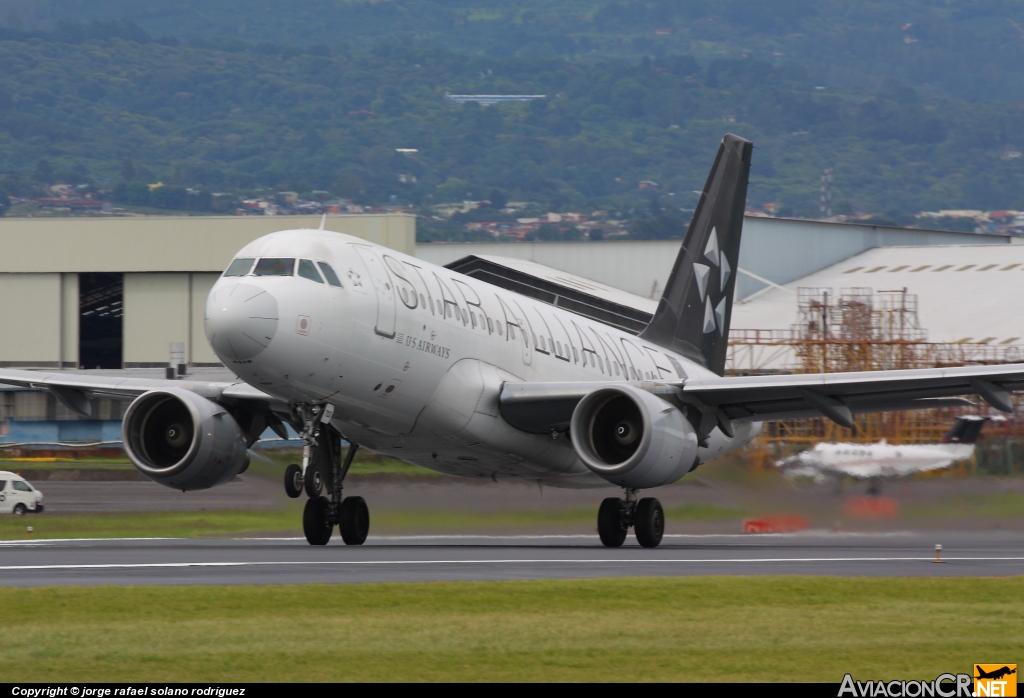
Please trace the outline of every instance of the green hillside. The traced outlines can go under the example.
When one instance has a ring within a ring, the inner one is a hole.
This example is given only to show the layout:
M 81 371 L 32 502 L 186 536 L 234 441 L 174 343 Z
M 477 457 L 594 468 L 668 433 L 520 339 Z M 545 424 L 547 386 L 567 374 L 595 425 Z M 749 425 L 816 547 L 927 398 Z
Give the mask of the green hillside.
M 0 0 L 0 12 L 5 18 L 16 9 L 16 21 L 28 29 L 51 29 L 62 21 L 130 19 L 154 36 L 167 35 L 183 39 L 233 36 L 252 41 L 302 46 L 347 44 L 362 49 L 397 40 L 426 40 L 455 51 L 501 57 L 561 56 L 575 60 L 691 54 L 703 62 L 719 57 L 738 57 L 744 54 L 774 63 L 795 62 L 807 69 L 817 85 L 875 90 L 886 77 L 901 80 L 933 94 L 973 100 L 1016 100 L 1024 87 L 1024 6 L 1016 0 L 876 0 L 852 3 L 841 0 L 522 0 L 512 3 L 495 0 L 300 0 L 293 2 L 258 3 L 235 0 Z
M 557 209 L 606 208 L 621 210 L 692 206 L 722 134 L 730 130 L 755 141 L 750 204 L 778 202 L 795 215 L 817 215 L 820 169 L 834 167 L 836 212 L 902 212 L 948 208 L 1024 208 L 1024 109 L 1019 102 L 956 100 L 890 78 L 869 89 L 822 86 L 806 65 L 754 56 L 705 58 L 686 55 L 583 62 L 555 56 L 495 56 L 460 53 L 432 42 L 396 41 L 365 49 L 337 44 L 298 47 L 228 38 L 196 40 L 157 39 L 131 22 L 61 24 L 49 32 L 26 27 L 0 29 L 0 185 L 12 194 L 32 195 L 41 185 L 66 182 L 113 187 L 123 180 L 162 181 L 206 190 L 244 193 L 263 188 L 328 192 L 368 204 L 397 200 L 420 205 L 484 197 L 497 187 L 511 200 L 528 200 Z M 445 102 L 444 93 L 545 93 L 543 101 L 482 108 Z M 214 3 L 213 19 L 231 3 Z M 656 181 L 658 188 L 639 189 L 640 181 Z M 417 148 L 413 155 L 398 154 L 396 148 Z

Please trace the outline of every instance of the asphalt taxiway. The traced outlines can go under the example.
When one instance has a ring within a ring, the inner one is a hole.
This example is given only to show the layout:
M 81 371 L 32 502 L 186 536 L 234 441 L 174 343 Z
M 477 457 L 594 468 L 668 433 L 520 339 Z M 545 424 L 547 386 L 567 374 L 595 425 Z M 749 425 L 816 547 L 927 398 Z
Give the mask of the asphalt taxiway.
M 477 536 L 470 535 L 370 537 L 362 547 L 348 547 L 336 538 L 326 547 L 310 547 L 303 538 L 230 539 L 87 539 L 0 542 L 0 586 L 239 584 L 349 583 L 359 582 L 581 578 L 625 576 L 740 575 L 923 576 L 999 576 L 1024 574 L 1024 540 L 1019 532 L 1003 531 L 857 533 L 810 532 L 780 535 L 667 535 L 659 549 L 642 549 L 631 540 L 620 549 L 604 549 L 593 535 Z M 942 544 L 942 563 L 935 563 L 935 544 Z

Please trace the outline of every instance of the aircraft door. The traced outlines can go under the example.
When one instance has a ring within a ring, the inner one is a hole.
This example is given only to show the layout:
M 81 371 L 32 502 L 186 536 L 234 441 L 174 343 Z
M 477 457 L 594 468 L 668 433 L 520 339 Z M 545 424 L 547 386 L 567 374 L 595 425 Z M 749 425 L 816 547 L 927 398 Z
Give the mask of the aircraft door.
M 375 333 L 388 338 L 394 337 L 396 333 L 396 295 L 394 283 L 377 254 L 370 248 L 356 245 L 352 245 L 364 263 L 370 276 L 377 298 L 377 317 L 375 327 Z

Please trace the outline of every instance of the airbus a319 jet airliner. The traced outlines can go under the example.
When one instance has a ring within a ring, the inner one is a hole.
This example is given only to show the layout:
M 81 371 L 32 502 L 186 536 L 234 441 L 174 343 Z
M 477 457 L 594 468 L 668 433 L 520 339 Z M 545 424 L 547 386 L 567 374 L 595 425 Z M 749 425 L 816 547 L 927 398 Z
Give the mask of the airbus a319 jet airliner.
M 291 496 L 308 495 L 302 526 L 311 545 L 326 545 L 337 525 L 345 544 L 363 544 L 369 529 L 369 511 L 361 496 L 343 497 L 343 482 L 357 448 L 362 447 L 444 473 L 473 477 L 525 479 L 560 487 L 620 486 L 624 496 L 604 499 L 598 510 L 598 532 L 604 546 L 620 546 L 632 526 L 639 544 L 654 548 L 662 539 L 665 517 L 658 500 L 638 492 L 675 482 L 702 464 L 749 443 L 767 420 L 823 416 L 850 427 L 853 414 L 969 404 L 957 395 L 977 394 L 997 409 L 1012 411 L 1009 391 L 1024 389 L 1024 365 L 808 375 L 723 377 L 752 147 L 750 142 L 729 134 L 723 140 L 654 317 L 638 336 L 605 322 L 355 238 L 322 230 L 291 230 L 270 234 L 244 246 L 212 289 L 206 304 L 206 334 L 216 354 L 241 382 L 164 381 L 0 369 L 0 382 L 49 390 L 68 408 L 88 416 L 93 395 L 131 399 L 123 424 L 124 449 L 134 465 L 152 481 L 185 491 L 225 484 L 248 466 L 247 450 L 268 427 L 284 436 L 286 422 L 300 434 L 304 446 L 302 464 L 288 467 L 285 486 Z

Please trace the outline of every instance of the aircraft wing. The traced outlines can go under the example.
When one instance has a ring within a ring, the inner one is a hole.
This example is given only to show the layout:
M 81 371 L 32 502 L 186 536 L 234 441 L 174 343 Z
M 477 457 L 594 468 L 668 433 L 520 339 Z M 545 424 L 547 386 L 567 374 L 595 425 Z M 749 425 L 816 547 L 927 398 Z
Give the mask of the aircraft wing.
M 704 411 L 716 411 L 718 423 L 763 421 L 824 416 L 844 426 L 852 425 L 852 414 L 933 408 L 972 404 L 956 396 L 977 394 L 992 406 L 1005 412 L 1013 411 L 1010 392 L 1024 389 L 1024 363 L 1010 365 L 840 373 L 697 378 L 684 381 L 640 382 L 636 384 L 676 404 L 688 404 Z M 593 389 L 615 384 L 610 382 L 566 383 L 507 382 L 503 387 L 499 401 L 502 416 L 513 426 L 532 433 L 566 430 L 577 402 Z
M 226 403 L 250 402 L 263 403 L 269 409 L 278 408 L 287 413 L 287 404 L 242 382 L 222 382 L 187 380 L 146 379 L 127 376 L 109 376 L 64 372 L 53 372 L 0 369 L 0 383 L 34 389 L 44 389 L 50 392 L 69 409 L 83 416 L 91 416 L 93 409 L 89 398 L 96 397 L 130 400 L 150 390 L 172 388 L 188 390 L 214 401 Z

